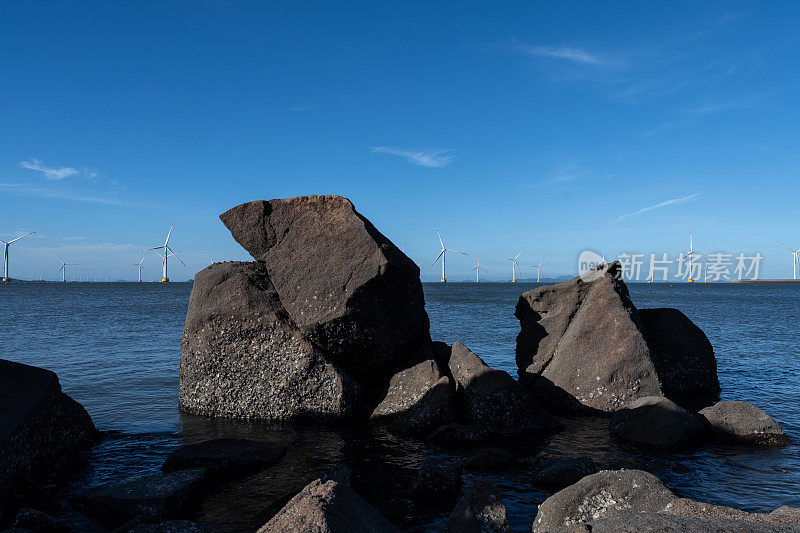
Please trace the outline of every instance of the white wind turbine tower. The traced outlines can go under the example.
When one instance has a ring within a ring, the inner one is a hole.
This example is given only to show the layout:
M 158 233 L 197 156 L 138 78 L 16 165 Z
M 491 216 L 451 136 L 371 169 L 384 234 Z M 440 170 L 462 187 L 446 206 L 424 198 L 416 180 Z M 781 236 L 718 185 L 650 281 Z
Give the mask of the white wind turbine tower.
M 476 283 L 480 283 L 479 275 L 480 277 L 480 271 L 482 270 L 485 272 L 487 270 L 480 266 L 480 261 L 478 256 L 477 261 L 477 266 L 472 269 L 476 271 Z
M 168 257 L 174 257 L 178 259 L 185 268 L 186 265 L 168 245 L 172 230 L 174 226 L 174 220 L 166 237 L 164 245 L 150 248 L 139 252 L 153 251 L 162 258 L 162 282 L 169 282 L 168 273 Z
M 693 247 L 693 241 L 692 230 L 689 230 L 690 243 L 690 247 L 688 253 L 687 251 L 687 256 L 689 260 L 689 275 L 688 282 L 691 283 L 694 281 L 691 277 L 693 273 L 693 258 L 694 254 Z
M 541 266 L 543 262 L 543 258 L 537 266 L 537 283 L 540 283 Z M 604 262 L 605 264 L 605 261 Z
M 443 240 L 437 227 L 435 227 L 441 245 L 441 249 L 440 253 L 432 264 L 432 267 L 441 257 L 442 269 L 442 276 L 440 281 L 443 283 L 447 281 L 446 274 L 446 253 L 448 252 L 459 253 L 464 255 L 468 255 L 463 252 L 447 249 L 444 244 Z
M 505 259 L 511 261 L 512 261 L 512 283 L 516 283 L 516 278 L 515 276 L 516 272 L 520 270 L 518 265 L 517 260 L 524 250 L 523 247 L 518 254 L 513 258 L 501 257 L 501 259 Z
M 143 256 L 139 263 L 137 263 L 129 265 L 129 266 L 133 266 L 137 267 L 138 271 L 138 282 L 142 282 L 142 270 L 146 271 L 145 267 L 143 265 L 144 258 Z
M 24 235 L 18 237 L 8 242 L 1 240 L 0 241 L 4 246 L 4 271 L 3 282 L 6 282 L 10 280 L 9 275 L 9 245 L 27 236 L 34 234 L 36 232 L 31 232 Z
M 796 250 L 793 249 L 787 245 L 779 241 L 778 244 L 785 247 L 791 251 L 793 258 L 793 280 L 797 280 L 798 257 L 798 253 L 800 253 L 800 249 Z
M 66 267 L 69 266 L 78 266 L 78 264 L 74 264 L 65 262 L 61 256 L 58 256 L 60 261 L 61 261 L 61 266 L 58 272 L 62 275 L 61 283 L 62 282 L 66 282 Z

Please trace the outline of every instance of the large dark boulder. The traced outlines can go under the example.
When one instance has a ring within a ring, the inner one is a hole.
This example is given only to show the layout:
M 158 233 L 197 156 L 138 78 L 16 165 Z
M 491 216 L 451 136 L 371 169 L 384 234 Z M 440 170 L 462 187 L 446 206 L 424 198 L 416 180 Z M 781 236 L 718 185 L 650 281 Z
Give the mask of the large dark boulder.
M 73 498 L 73 502 L 77 507 L 94 516 L 104 523 L 117 524 L 138 517 L 148 521 L 157 521 L 175 518 L 196 503 L 207 477 L 206 469 L 190 469 L 168 473 L 156 472 L 136 476 L 118 483 L 111 483 L 87 490 Z
M 179 401 L 181 409 L 194 414 L 253 419 L 350 418 L 356 415 L 360 406 L 358 383 L 323 351 L 311 343 L 294 324 L 283 307 L 262 263 L 228 262 L 209 266 L 195 276 L 184 329 L 180 370 Z
M 633 445 L 641 447 L 666 450 L 687 447 L 697 443 L 706 430 L 703 423 L 694 415 L 667 398 L 658 396 L 638 398 L 622 409 L 615 412 L 610 423 L 610 430 L 613 437 Z
M 0 519 L 7 509 L 11 495 L 16 489 L 29 487 L 32 479 L 50 472 L 56 464 L 68 459 L 87 447 L 98 438 L 98 433 L 85 409 L 62 391 L 57 375 L 48 370 L 0 359 L 0 463 Z
M 232 235 L 256 260 L 264 262 L 270 279 L 285 310 L 305 337 L 324 350 L 336 361 L 355 372 L 386 371 L 403 359 L 408 348 L 427 333 L 427 320 L 424 308 L 424 298 L 417 265 L 356 211 L 352 203 L 342 196 L 311 196 L 250 202 L 235 207 L 219 216 Z
M 258 533 L 293 533 L 297 532 L 334 533 L 381 533 L 398 531 L 395 527 L 389 522 L 373 507 L 352 490 L 347 483 L 331 479 L 324 481 L 317 479 L 309 484 L 270 520 L 258 530 Z
M 714 405 L 701 410 L 699 414 L 706 422 L 713 436 L 722 442 L 748 444 L 762 446 L 779 446 L 789 444 L 790 440 L 781 427 L 774 419 L 757 407 L 749 403 L 740 401 L 721 401 Z
M 490 480 L 480 480 L 473 485 L 458 501 L 450 515 L 444 529 L 444 533 L 510 533 L 510 526 L 507 517 L 507 511 L 497 487 Z
M 591 528 L 583 531 L 594 533 L 683 533 L 687 532 L 698 533 L 794 533 L 798 531 L 797 527 L 771 523 L 741 521 L 722 518 L 701 518 L 671 515 L 660 513 L 631 513 L 600 519 L 593 522 Z
M 453 422 L 455 418 L 455 388 L 451 379 L 443 372 L 435 359 L 430 345 L 426 345 L 422 353 L 417 355 L 407 367 L 395 373 L 390 380 L 388 388 L 382 399 L 371 415 L 371 421 L 387 424 L 396 433 L 421 434 L 428 433 L 438 427 Z M 423 361 L 414 363 L 418 358 Z
M 606 470 L 584 477 L 575 484 L 568 487 L 547 498 L 540 506 L 532 527 L 532 533 L 552 532 L 571 526 L 589 524 L 598 519 L 631 513 L 655 513 L 663 510 L 676 496 L 657 478 L 651 474 L 638 470 Z
M 197 468 L 205 468 L 211 473 L 222 476 L 243 473 L 251 473 L 275 464 L 285 455 L 285 449 L 272 446 L 267 443 L 235 438 L 221 438 L 182 446 L 168 456 L 162 467 L 162 471 L 169 472 L 179 470 Z
M 719 393 L 720 389 L 717 372 L 717 364 L 712 345 L 703 331 L 679 310 L 670 308 L 655 308 L 653 309 L 640 309 L 639 314 L 645 335 L 651 346 L 651 356 L 661 383 L 663 392 L 668 396 L 681 396 L 697 394 L 704 395 L 713 395 Z
M 541 402 L 549 409 L 569 413 L 608 413 L 624 407 L 634 399 L 645 396 L 658 396 L 668 393 L 715 394 L 719 389 L 713 355 L 702 332 L 678 311 L 658 309 L 647 313 L 647 327 L 630 298 L 628 290 L 620 275 L 620 262 L 598 266 L 590 275 L 527 291 L 520 297 L 515 313 L 522 328 L 517 338 L 516 357 L 520 379 L 531 388 Z
M 718 518 L 748 522 L 765 522 L 800 527 L 800 508 L 795 508 L 784 506 L 769 513 L 752 513 L 729 507 L 715 505 L 686 498 L 678 498 L 668 504 L 662 512 L 674 515 L 701 518 Z
M 457 392 L 462 399 L 467 422 L 490 430 L 497 433 L 507 434 L 531 431 L 550 431 L 562 428 L 560 423 L 546 412 L 530 392 L 507 373 L 490 367 L 478 356 L 461 343 L 457 342 L 453 344 L 449 361 L 449 368 L 456 384 Z

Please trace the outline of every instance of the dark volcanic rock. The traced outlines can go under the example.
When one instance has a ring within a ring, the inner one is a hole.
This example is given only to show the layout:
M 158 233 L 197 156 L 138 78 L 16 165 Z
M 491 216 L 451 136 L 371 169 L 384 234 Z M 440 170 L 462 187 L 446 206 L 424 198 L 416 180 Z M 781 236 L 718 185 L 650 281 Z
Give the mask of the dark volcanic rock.
M 592 459 L 587 457 L 579 457 L 577 458 L 560 458 L 545 460 L 538 463 L 537 468 L 531 475 L 531 481 L 534 486 L 543 487 L 559 490 L 568 486 L 576 483 L 586 476 L 597 472 L 596 466 Z
M 630 403 L 626 408 L 616 411 L 610 422 L 610 429 L 612 436 L 634 445 L 642 447 L 662 449 L 671 449 L 689 446 L 697 443 L 700 438 L 705 432 L 705 428 L 698 418 L 667 398 L 655 396 L 653 397 L 642 397 Z
M 582 478 L 579 482 L 560 491 L 545 500 L 540 506 L 532 528 L 533 533 L 540 533 L 557 531 L 561 528 L 590 523 L 598 519 L 630 513 L 659 512 L 675 499 L 675 495 L 656 477 L 646 472 L 637 470 L 617 470 L 615 471 L 602 471 Z
M 457 493 L 461 483 L 461 478 L 462 468 L 460 464 L 454 461 L 429 458 L 421 464 L 413 489 L 418 496 L 440 499 L 445 499 L 454 497 Z
M 770 513 L 752 513 L 733 508 L 706 503 L 684 498 L 677 498 L 665 507 L 663 513 L 681 516 L 686 516 L 698 518 L 719 518 L 751 522 L 767 522 L 777 524 L 800 526 L 800 508 L 782 507 L 775 510 Z
M 640 309 L 639 314 L 645 335 L 651 346 L 651 356 L 665 396 L 697 394 L 708 395 L 717 394 L 720 390 L 713 347 L 704 332 L 679 310 L 670 308 L 658 308 L 654 309 Z
M 318 479 L 309 484 L 257 532 L 259 533 L 289 533 L 302 532 L 329 533 L 380 533 L 397 531 L 395 527 L 390 523 L 373 507 L 352 490 L 347 484 L 331 480 L 324 482 Z
M 166 472 L 195 468 L 206 468 L 210 473 L 227 475 L 242 472 L 251 472 L 277 463 L 285 453 L 285 449 L 274 447 L 266 443 L 234 438 L 221 438 L 194 444 L 184 445 L 170 455 L 162 466 L 162 470 Z
M 444 529 L 444 533 L 510 533 L 510 528 L 507 517 L 506 508 L 501 499 L 500 493 L 492 482 L 487 480 L 481 480 L 471 487 L 459 500 L 449 517 Z
M 403 358 L 410 347 L 427 334 L 427 320 L 418 267 L 356 210 L 350 201 L 342 196 L 312 196 L 251 202 L 235 207 L 219 216 L 232 235 L 256 260 L 263 261 L 282 305 L 305 337 L 353 372 L 389 371 Z
M 8 499 L 15 488 L 28 486 L 31 479 L 50 471 L 56 462 L 62 461 L 81 449 L 87 448 L 99 435 L 85 409 L 62 391 L 56 374 L 47 370 L 0 359 L 0 467 L 0 519 L 9 503 Z
M 565 282 L 537 288 L 526 292 L 520 297 L 515 313 L 520 322 L 521 330 L 517 338 L 516 356 L 520 379 L 531 388 L 542 403 L 550 409 L 568 413 L 591 413 L 614 412 L 638 397 L 668 394 L 716 394 L 719 389 L 713 352 L 704 333 L 679 311 L 667 309 L 646 310 L 643 316 L 631 302 L 627 287 L 620 277 L 620 262 L 599 266 L 588 280 L 577 277 Z
M 724 442 L 752 444 L 763 446 L 778 446 L 787 444 L 791 441 L 777 422 L 763 411 L 749 403 L 740 401 L 723 401 L 702 410 L 698 413 L 706 422 L 715 438 Z
M 54 518 L 43 512 L 33 509 L 22 509 L 17 512 L 13 527 L 26 530 L 32 531 L 36 533 L 61 533 L 70 531 L 70 527 L 63 522 Z
M 455 417 L 455 389 L 449 377 L 441 371 L 438 364 L 433 358 L 433 354 L 428 344 L 429 357 L 398 372 L 391 378 L 387 392 L 372 414 L 371 419 L 376 422 L 387 423 L 395 432 L 420 434 L 429 432 L 438 427 L 452 422 Z
M 498 471 L 507 469 L 512 466 L 516 465 L 519 461 L 510 453 L 505 449 L 497 447 L 490 447 L 488 448 L 481 448 L 468 457 L 464 459 L 463 464 L 466 469 L 471 470 Z
M 197 274 L 194 281 L 185 324 L 180 367 L 179 401 L 182 409 L 194 414 L 257 419 L 346 418 L 355 416 L 359 405 L 359 385 L 323 352 L 306 339 L 288 317 L 270 281 L 263 263 L 230 262 L 212 265 Z
M 154 521 L 175 518 L 196 501 L 206 479 L 206 469 L 191 469 L 168 473 L 157 472 L 134 477 L 123 482 L 110 484 L 87 490 L 73 499 L 75 505 L 90 514 L 107 523 L 119 523 L 131 518 L 140 517 L 147 521 Z
M 591 533 L 746 533 L 784 533 L 797 532 L 797 528 L 780 524 L 747 522 L 721 518 L 699 518 L 650 513 L 635 513 L 631 514 L 623 514 L 597 520 L 592 523 Z
M 498 433 L 508 434 L 535 430 L 548 431 L 560 429 L 562 425 L 544 410 L 529 391 L 505 372 L 491 368 L 480 358 L 459 342 L 453 343 L 449 364 L 450 371 L 456 383 L 457 391 L 463 399 L 465 414 L 468 422 L 491 430 Z

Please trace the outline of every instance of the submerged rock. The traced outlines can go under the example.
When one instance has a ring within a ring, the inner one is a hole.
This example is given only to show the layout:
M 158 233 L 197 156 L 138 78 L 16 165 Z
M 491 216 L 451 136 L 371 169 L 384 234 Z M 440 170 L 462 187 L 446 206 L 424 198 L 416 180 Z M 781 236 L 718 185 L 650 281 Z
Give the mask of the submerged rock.
M 285 453 L 285 449 L 274 447 L 266 443 L 234 438 L 221 438 L 182 446 L 169 455 L 161 469 L 166 472 L 195 468 L 206 468 L 210 473 L 226 475 L 242 472 L 251 472 L 277 463 Z
M 462 467 L 458 462 L 447 460 L 428 458 L 421 465 L 413 488 L 415 493 L 419 496 L 428 498 L 443 499 L 454 497 L 458 492 L 461 482 Z
M 324 482 L 318 479 L 309 484 L 270 520 L 258 530 L 258 533 L 291 533 L 305 531 L 319 533 L 380 533 L 398 531 L 395 527 L 389 522 L 373 507 L 352 490 L 348 485 L 331 479 Z
M 13 527 L 38 533 L 58 533 L 67 532 L 71 530 L 69 526 L 63 522 L 52 517 L 44 512 L 33 509 L 22 509 L 17 512 Z
M 81 405 L 63 392 L 56 374 L 48 370 L 0 359 L 0 403 L 4 406 L 0 410 L 0 520 L 10 504 L 9 500 L 15 489 L 28 486 L 30 480 L 51 471 L 55 464 L 71 457 L 86 448 L 99 437 L 89 415 Z
M 417 265 L 384 236 L 342 196 L 311 196 L 250 202 L 235 207 L 219 216 L 234 238 L 258 261 L 263 261 L 281 304 L 303 335 L 352 372 L 388 371 L 405 358 L 410 347 L 427 332 L 427 318 L 424 308 L 424 298 Z
M 533 533 L 551 532 L 570 526 L 578 526 L 591 523 L 595 520 L 631 513 L 655 513 L 664 509 L 676 496 L 657 478 L 651 474 L 638 470 L 622 470 L 610 471 L 606 470 L 585 477 L 575 484 L 568 487 L 547 498 L 540 506 L 532 527 Z
M 140 524 L 130 529 L 130 533 L 213 533 L 213 530 L 207 526 L 186 520 L 173 520 L 155 524 Z
M 698 418 L 669 399 L 658 396 L 638 398 L 622 409 L 615 412 L 610 423 L 611 434 L 616 438 L 640 447 L 662 449 L 672 449 L 690 446 L 697 443 L 705 432 L 705 428 Z
M 739 401 L 721 401 L 714 405 L 701 410 L 699 414 L 706 422 L 713 436 L 717 439 L 724 442 L 750 444 L 761 446 L 779 446 L 789 444 L 790 440 L 778 423 L 763 411 L 750 403 Z
M 72 499 L 76 506 L 104 522 L 111 524 L 118 523 L 131 518 L 140 517 L 147 521 L 156 521 L 174 518 L 196 502 L 206 478 L 206 469 L 190 469 L 167 473 L 157 472 L 134 477 L 120 483 L 112 483 L 85 491 Z
M 282 420 L 302 418 L 353 418 L 360 408 L 358 383 L 326 354 L 306 339 L 286 314 L 262 263 L 230 262 L 212 265 L 195 276 L 184 329 L 180 369 L 179 402 L 182 409 L 193 414 L 241 418 Z
M 562 428 L 561 424 L 544 410 L 531 393 L 504 371 L 494 369 L 485 364 L 483 360 L 458 341 L 453 344 L 448 366 L 456 383 L 458 393 L 462 399 L 467 422 L 503 434 L 519 433 L 536 430 L 543 431 L 552 431 Z
M 487 441 L 493 438 L 494 433 L 487 428 L 473 424 L 452 423 L 440 427 L 429 434 L 425 439 L 434 444 L 445 446 L 458 447 L 470 447 L 476 444 Z
M 431 356 L 398 372 L 391 378 L 387 392 L 370 417 L 374 421 L 388 424 L 391 429 L 399 433 L 424 434 L 440 426 L 453 422 L 455 418 L 455 390 L 451 379 L 441 371 L 429 346 L 427 350 Z
M 471 487 L 458 501 L 454 509 L 450 515 L 444 529 L 444 533 L 509 533 L 510 529 L 506 508 L 496 487 L 490 480 L 480 480 Z
M 586 476 L 597 472 L 596 466 L 592 459 L 588 457 L 579 457 L 577 458 L 558 458 L 539 461 L 531 476 L 531 481 L 534 486 L 559 490 L 576 483 Z
M 471 455 L 464 459 L 463 464 L 466 469 L 472 470 L 495 471 L 505 470 L 519 463 L 515 457 L 505 449 L 497 447 L 490 447 L 486 448 L 482 448 L 476 451 Z
M 620 275 L 620 262 L 600 266 L 588 281 L 578 277 L 565 282 L 541 287 L 526 292 L 520 297 L 515 313 L 522 328 L 517 338 L 516 357 L 520 378 L 547 408 L 568 413 L 609 413 L 622 408 L 636 398 L 675 393 L 715 394 L 719 389 L 716 373 L 716 366 L 704 335 L 689 319 L 677 311 L 662 309 L 647 311 L 645 323 L 630 298 L 628 290 Z

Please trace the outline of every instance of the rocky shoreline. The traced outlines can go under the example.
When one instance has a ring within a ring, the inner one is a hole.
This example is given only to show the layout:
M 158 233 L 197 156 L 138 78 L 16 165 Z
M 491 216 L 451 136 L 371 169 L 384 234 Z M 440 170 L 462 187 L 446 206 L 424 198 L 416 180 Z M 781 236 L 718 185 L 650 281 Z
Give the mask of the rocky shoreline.
M 515 351 L 520 380 L 489 366 L 463 343 L 445 344 L 431 339 L 418 267 L 340 196 L 313 196 L 247 203 L 223 213 L 220 218 L 255 261 L 216 263 L 196 275 L 187 313 L 180 366 L 179 406 L 188 415 L 262 422 L 366 427 L 390 433 L 395 440 L 449 451 L 421 462 L 416 476 L 401 489 L 417 501 L 452 508 L 445 531 L 510 531 L 502 488 L 480 477 L 482 472 L 522 471 L 548 495 L 529 528 L 533 531 L 789 531 L 800 529 L 800 511 L 785 507 L 768 514 L 750 513 L 681 498 L 650 473 L 633 469 L 610 470 L 587 457 L 559 458 L 540 454 L 541 444 L 580 417 L 595 417 L 614 440 L 654 454 L 696 448 L 713 441 L 741 447 L 785 446 L 789 439 L 772 417 L 746 402 L 715 402 L 720 391 L 713 348 L 701 329 L 676 309 L 636 309 L 615 263 L 599 266 L 590 280 L 578 278 L 523 293 L 515 310 L 521 326 Z M 169 457 L 161 470 L 83 492 L 70 503 L 113 531 L 210 531 L 215 525 L 185 521 L 200 502 L 223 484 L 266 469 L 280 473 L 288 448 L 251 439 L 227 438 L 185 445 Z M 2 419 L 2 524 L 29 531 L 70 530 L 70 525 L 25 507 L 24 487 L 56 457 L 79 456 L 97 436 L 85 410 L 61 392 L 54 373 L 3 361 L 0 367 L 0 391 L 7 408 Z M 346 467 L 332 465 L 322 477 L 288 492 L 279 505 L 272 501 L 259 531 L 390 531 L 398 527 L 385 518 Z M 466 470 L 478 478 L 467 487 L 461 482 Z

